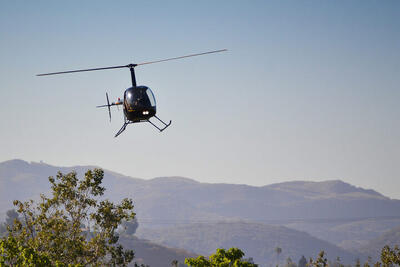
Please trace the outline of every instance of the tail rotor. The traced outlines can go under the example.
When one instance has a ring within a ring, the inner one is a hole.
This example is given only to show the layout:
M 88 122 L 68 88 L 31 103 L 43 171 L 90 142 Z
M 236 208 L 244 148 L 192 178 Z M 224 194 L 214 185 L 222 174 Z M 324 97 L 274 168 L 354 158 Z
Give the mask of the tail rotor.
M 110 107 L 117 104 L 113 103 L 110 104 L 108 94 L 106 91 L 106 96 L 107 104 L 105 105 L 95 106 L 98 108 L 104 107 L 108 107 L 108 111 L 110 120 L 111 123 L 111 111 Z
M 107 105 L 108 109 L 110 122 L 111 122 L 111 112 L 110 105 L 111 107 L 109 100 L 108 93 L 106 92 Z

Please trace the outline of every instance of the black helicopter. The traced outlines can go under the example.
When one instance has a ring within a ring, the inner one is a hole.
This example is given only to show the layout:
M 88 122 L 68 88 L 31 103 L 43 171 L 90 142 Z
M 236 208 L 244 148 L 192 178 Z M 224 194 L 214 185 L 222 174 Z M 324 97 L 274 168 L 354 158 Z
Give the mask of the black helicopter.
M 171 121 L 167 124 L 156 116 L 156 103 L 154 95 L 150 88 L 146 86 L 137 86 L 134 68 L 138 66 L 185 58 L 190 57 L 214 53 L 226 51 L 228 49 L 221 49 L 223 50 L 218 50 L 195 54 L 147 62 L 117 66 L 97 68 L 76 70 L 39 74 L 36 76 L 43 76 L 69 73 L 101 70 L 123 68 L 129 68 L 131 73 L 132 87 L 127 88 L 124 93 L 123 100 L 122 102 L 118 97 L 118 101 L 110 103 L 109 100 L 108 94 L 106 93 L 107 104 L 98 106 L 96 107 L 108 107 L 109 116 L 111 122 L 111 111 L 109 107 L 123 105 L 124 117 L 124 124 L 114 137 L 118 137 L 126 128 L 128 124 L 143 122 L 148 122 L 161 132 L 171 125 Z M 154 117 L 164 125 L 161 128 L 149 120 Z

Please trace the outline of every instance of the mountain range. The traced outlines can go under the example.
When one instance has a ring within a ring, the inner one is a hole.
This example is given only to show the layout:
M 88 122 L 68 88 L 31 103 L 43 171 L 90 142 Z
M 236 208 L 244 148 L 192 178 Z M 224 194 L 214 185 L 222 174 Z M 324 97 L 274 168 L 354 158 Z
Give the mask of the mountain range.
M 215 251 L 217 242 L 211 242 L 209 247 L 201 245 L 208 242 L 198 234 L 199 247 L 189 246 L 184 242 L 173 242 L 179 239 L 177 229 L 183 229 L 190 239 L 190 229 L 206 230 L 217 235 L 212 229 L 224 230 L 218 224 L 223 221 L 226 227 L 241 227 L 248 237 L 254 239 L 254 232 L 258 236 L 265 231 L 265 238 L 277 229 L 281 232 L 290 231 L 297 231 L 299 240 L 305 240 L 304 232 L 308 233 L 310 238 L 319 239 L 309 242 L 316 244 L 321 241 L 332 243 L 338 255 L 350 260 L 358 255 L 366 256 L 368 242 L 380 236 L 392 228 L 400 225 L 400 200 L 391 199 L 373 190 L 360 188 L 338 180 L 320 182 L 294 181 L 257 187 L 245 185 L 201 183 L 188 178 L 178 177 L 161 177 L 147 180 L 125 176 L 105 169 L 104 185 L 107 189 L 106 197 L 114 201 L 127 197 L 133 198 L 139 223 L 138 236 L 165 244 L 183 248 L 198 253 Z M 48 176 L 54 176 L 59 171 L 66 173 L 74 170 L 80 175 L 95 166 L 56 167 L 43 163 L 28 162 L 21 160 L 12 160 L 0 163 L 0 211 L 4 211 L 12 207 L 12 200 L 17 199 L 22 200 L 36 198 L 49 190 Z M 267 247 L 265 253 L 257 253 L 263 261 L 271 260 L 271 247 Z M 270 239 L 278 244 L 279 240 Z M 258 259 L 259 256 L 247 255 Z M 288 236 L 296 236 L 288 232 Z M 272 246 L 269 242 L 264 246 Z M 303 254 L 309 253 L 305 249 Z M 251 235 L 252 226 L 254 230 Z M 242 236 L 237 238 L 243 240 Z

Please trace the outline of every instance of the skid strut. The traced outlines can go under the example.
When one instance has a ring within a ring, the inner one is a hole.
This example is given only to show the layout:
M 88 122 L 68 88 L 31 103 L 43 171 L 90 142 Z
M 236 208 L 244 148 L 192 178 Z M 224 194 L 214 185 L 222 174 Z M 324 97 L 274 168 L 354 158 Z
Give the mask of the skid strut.
M 130 121 L 125 121 L 122 127 L 121 128 L 114 137 L 118 137 L 122 132 L 124 132 L 127 126 L 128 125 L 133 123 L 146 122 L 150 123 L 152 125 L 156 128 L 161 132 L 163 131 L 171 125 L 172 121 L 170 120 L 168 124 L 161 120 L 161 119 L 154 115 L 154 117 L 164 125 L 164 127 L 160 127 L 155 124 L 148 119 L 147 120 L 137 121 L 136 122 Z
M 128 122 L 124 122 L 123 126 L 121 128 L 114 137 L 118 137 L 126 128 L 126 126 L 130 123 Z
M 159 127 L 153 123 L 149 120 L 146 121 L 148 122 L 156 128 L 161 132 L 171 125 L 172 121 L 170 120 L 168 124 L 163 121 L 155 115 L 154 116 L 155 118 L 163 124 L 164 124 L 164 127 L 162 128 Z

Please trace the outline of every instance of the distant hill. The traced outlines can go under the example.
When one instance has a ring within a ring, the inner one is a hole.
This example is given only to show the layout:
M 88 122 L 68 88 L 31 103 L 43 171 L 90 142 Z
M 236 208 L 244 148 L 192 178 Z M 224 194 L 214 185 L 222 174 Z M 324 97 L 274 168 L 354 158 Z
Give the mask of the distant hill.
M 121 236 L 119 241 L 125 248 L 134 249 L 135 257 L 133 261 L 139 264 L 144 264 L 148 265 L 152 267 L 166 267 L 171 266 L 171 261 L 176 260 L 180 263 L 178 267 L 185 266 L 184 262 L 185 258 L 192 257 L 197 257 L 197 255 L 193 253 L 187 252 L 186 250 L 180 249 L 171 248 L 156 244 L 147 240 L 141 239 L 135 237 L 131 237 Z M 130 266 L 134 266 L 133 262 Z
M 178 218 L 193 219 L 204 218 L 204 214 L 210 219 L 232 218 L 243 219 L 265 222 L 296 220 L 328 219 L 354 219 L 370 217 L 400 215 L 400 201 L 391 199 L 380 194 L 373 190 L 366 190 L 340 181 L 310 182 L 299 181 L 276 184 L 260 187 L 244 185 L 200 183 L 190 179 L 177 177 L 166 177 L 147 180 L 131 178 L 106 170 L 104 182 L 108 189 L 108 196 L 112 198 L 132 197 L 137 203 L 138 212 L 142 214 L 142 218 L 151 218 L 155 224 L 157 219 L 174 219 Z M 13 160 L 0 163 L 0 211 L 10 206 L 12 199 L 23 199 L 36 196 L 41 192 L 49 188 L 47 178 L 51 175 L 56 175 L 57 171 L 67 172 L 74 170 L 81 174 L 94 166 L 56 167 L 41 163 L 30 163 L 20 160 Z
M 379 259 L 381 250 L 385 245 L 388 245 L 393 248 L 396 245 L 400 247 L 400 226 L 391 229 L 378 237 L 371 240 L 365 245 L 359 249 L 360 251 L 366 255 L 370 256 L 375 260 Z
M 277 256 L 274 250 L 278 246 L 282 248 L 282 254 L 279 256 L 281 265 L 288 256 L 297 263 L 301 256 L 311 257 L 315 258 L 322 249 L 327 253 L 328 258 L 334 260 L 339 256 L 343 262 L 353 263 L 357 256 L 325 241 L 316 238 L 304 232 L 297 231 L 286 227 L 260 224 L 259 223 L 231 222 L 221 222 L 210 224 L 192 224 L 183 226 L 166 228 L 157 230 L 151 229 L 141 229 L 138 235 L 152 240 L 158 243 L 168 246 L 179 247 L 183 247 L 191 251 L 206 255 L 209 255 L 214 252 L 216 248 L 222 248 L 239 247 L 244 251 L 247 257 L 252 257 L 256 263 L 261 264 L 260 266 L 267 266 L 267 263 L 275 265 L 277 262 Z
M 373 190 L 360 188 L 338 180 L 318 182 L 294 181 L 258 187 L 245 185 L 200 183 L 191 179 L 179 177 L 163 177 L 146 180 L 129 177 L 111 171 L 105 170 L 104 184 L 107 189 L 106 196 L 114 201 L 127 197 L 133 198 L 138 219 L 141 226 L 148 228 L 158 228 L 166 226 L 176 226 L 199 222 L 208 223 L 215 223 L 222 220 L 235 221 L 242 220 L 267 224 L 285 225 L 294 229 L 307 232 L 314 236 L 342 246 L 347 249 L 358 248 L 366 244 L 368 240 L 377 237 L 385 231 L 400 224 L 400 201 L 389 198 Z M 21 160 L 12 160 L 0 163 L 0 213 L 4 213 L 8 209 L 12 207 L 12 200 L 16 199 L 23 200 L 38 197 L 40 193 L 45 192 L 49 189 L 48 176 L 56 175 L 58 170 L 64 173 L 76 170 L 80 176 L 88 169 L 95 166 L 56 167 L 43 163 L 31 163 Z
M 50 165 L 39 163 L 30 163 L 20 160 L 12 160 L 0 163 L 0 210 L 3 211 L 12 207 L 12 201 L 16 199 L 20 200 L 24 200 L 32 198 L 37 198 L 39 194 L 48 191 L 50 187 L 49 185 L 48 178 L 50 175 L 55 176 L 57 171 L 68 172 L 73 169 L 77 169 L 75 167 L 71 168 L 54 167 Z M 85 167 L 81 168 L 85 170 Z
M 4 211 L 13 207 L 12 201 L 16 199 L 20 200 L 35 199 L 42 193 L 46 192 L 50 189 L 50 185 L 48 181 L 48 176 L 56 176 L 58 172 L 67 173 L 75 170 L 81 178 L 88 169 L 96 168 L 96 166 L 84 166 L 62 167 L 54 166 L 43 163 L 39 163 L 33 162 L 29 163 L 22 160 L 10 160 L 0 163 L 0 214 L 4 214 Z M 124 185 L 131 183 L 131 186 L 135 186 L 138 183 L 146 181 L 144 180 L 131 178 L 110 171 L 106 171 L 106 176 L 103 182 L 107 189 L 108 197 L 112 197 L 116 194 L 116 198 L 120 199 L 119 194 Z
M 301 221 L 285 223 L 284 225 L 291 228 L 307 232 L 321 239 L 326 240 L 339 246 L 347 250 L 356 251 L 367 244 L 370 240 L 375 238 L 392 228 L 400 225 L 400 218 L 393 217 L 387 216 L 389 217 L 373 218 L 362 218 L 355 220 L 319 221 Z

